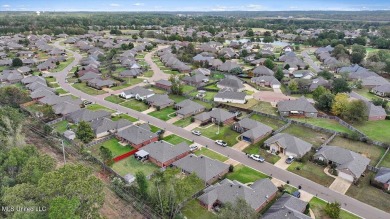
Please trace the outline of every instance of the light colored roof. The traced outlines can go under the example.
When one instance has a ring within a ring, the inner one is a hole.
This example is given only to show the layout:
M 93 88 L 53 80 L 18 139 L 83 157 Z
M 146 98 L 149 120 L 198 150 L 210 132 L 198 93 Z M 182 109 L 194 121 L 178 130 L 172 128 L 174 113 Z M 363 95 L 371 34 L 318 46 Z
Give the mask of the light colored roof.
M 154 133 L 141 127 L 134 125 L 133 125 L 119 132 L 118 133 L 117 135 L 122 138 L 127 140 L 135 144 L 140 144 L 146 141 L 154 138 L 158 135 Z
M 377 181 L 381 183 L 388 184 L 390 184 L 390 168 L 382 167 L 381 166 L 375 176 L 375 181 Z
M 306 154 L 311 149 L 312 145 L 312 144 L 309 143 L 289 134 L 285 133 L 278 133 L 265 141 L 264 143 L 268 145 L 275 143 L 277 143 L 280 147 L 284 148 L 287 152 L 289 152 L 299 155 L 297 156 L 302 156 Z
M 149 156 L 157 160 L 158 161 L 163 163 L 168 161 L 178 156 L 188 152 L 190 151 L 189 145 L 185 142 L 182 142 L 177 145 L 172 145 L 171 143 L 164 141 L 156 141 L 145 146 L 141 149 L 149 153 Z
M 307 203 L 297 198 L 286 193 L 284 193 L 266 212 L 262 218 L 265 219 L 309 219 L 311 218 L 303 213 L 306 209 Z
M 292 111 L 315 112 L 314 113 L 318 112 L 306 98 L 302 96 L 302 97 L 296 100 L 287 100 L 279 102 L 278 103 L 277 105 L 278 109 L 279 112 Z

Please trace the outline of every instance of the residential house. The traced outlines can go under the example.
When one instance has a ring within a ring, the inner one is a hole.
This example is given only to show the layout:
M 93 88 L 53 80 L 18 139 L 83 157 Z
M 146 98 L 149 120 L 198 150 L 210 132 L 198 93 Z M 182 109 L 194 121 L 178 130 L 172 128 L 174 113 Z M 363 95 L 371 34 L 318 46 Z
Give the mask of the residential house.
M 217 160 L 210 158 L 206 156 L 197 156 L 193 154 L 189 154 L 183 158 L 172 163 L 172 165 L 182 170 L 182 172 L 189 174 L 194 173 L 201 179 L 205 182 L 206 185 L 210 185 L 216 181 L 221 178 L 229 172 L 229 165 Z
M 101 77 L 100 75 L 94 72 L 86 72 L 86 73 L 82 75 L 82 76 L 77 79 L 82 82 L 86 82 L 94 79 L 100 79 Z
M 226 72 L 230 72 L 234 69 L 239 68 L 241 67 L 235 62 L 228 60 L 217 67 L 219 71 Z
M 52 106 L 52 108 L 55 114 L 65 116 L 73 112 L 77 111 L 81 109 L 79 104 L 77 104 L 73 102 L 65 101 L 66 102 L 61 102 L 56 104 Z
M 30 93 L 30 97 L 34 100 L 37 100 L 46 96 L 52 95 L 56 95 L 55 94 L 51 89 L 46 87 L 41 87 L 43 88 L 39 88 L 35 90 Z
M 205 189 L 203 194 L 198 197 L 200 204 L 209 210 L 216 206 L 221 205 L 228 203 L 234 204 L 239 198 L 245 200 L 248 205 L 257 212 L 261 211 L 264 207 L 274 199 L 277 193 L 277 189 L 270 179 L 266 178 L 255 181 L 255 182 L 249 186 L 238 181 L 234 180 L 225 179 L 220 182 L 210 186 Z
M 169 91 L 171 90 L 172 84 L 171 82 L 167 80 L 162 79 L 157 81 L 156 80 L 155 85 L 156 87 Z
M 125 70 L 119 73 L 119 76 L 122 77 L 130 77 L 130 78 L 138 76 L 142 74 L 142 71 L 140 69 L 134 68 L 133 69 L 127 70 Z
M 278 110 L 281 116 L 294 116 L 313 117 L 317 117 L 318 112 L 314 107 L 306 98 L 302 96 L 301 98 L 294 100 L 289 100 L 281 101 L 277 103 Z
M 262 65 L 261 65 L 257 67 L 252 71 L 254 77 L 265 76 L 274 76 L 274 72 L 266 67 Z
M 384 120 L 386 119 L 387 114 L 385 110 L 381 105 L 377 106 L 375 105 L 368 99 L 360 95 L 355 92 L 351 92 L 349 95 L 350 97 L 349 99 L 351 100 L 356 99 L 361 100 L 365 103 L 367 107 L 368 119 L 369 121 Z
M 215 108 L 208 112 L 204 112 L 195 116 L 195 121 L 200 123 L 203 124 L 210 122 L 212 122 L 218 124 L 222 122 L 224 124 L 228 124 L 233 123 L 236 117 L 237 116 L 223 109 Z
M 365 171 L 371 160 L 362 155 L 344 148 L 337 146 L 322 146 L 320 150 L 314 155 L 314 159 L 318 160 L 331 165 L 335 165 L 337 172 L 338 176 L 350 182 L 354 182 L 360 178 L 360 177 Z
M 73 103 L 77 105 L 81 105 L 82 103 L 81 99 L 75 99 L 71 96 L 70 95 L 64 96 L 52 95 L 48 95 L 50 96 L 46 96 L 38 100 L 38 102 L 42 104 L 46 104 L 52 106 L 62 102 L 69 102 Z
M 151 162 L 159 166 L 160 167 L 166 167 L 170 165 L 176 161 L 181 159 L 186 156 L 190 153 L 190 149 L 188 144 L 186 142 L 182 142 L 177 145 L 172 145 L 171 143 L 164 141 L 155 141 L 145 146 L 138 152 L 136 153 L 141 153 L 146 152 L 148 157 Z
M 244 118 L 238 122 L 234 123 L 232 127 L 233 129 L 234 130 L 240 133 L 241 133 L 240 138 L 245 141 L 249 142 L 253 144 L 258 142 L 264 138 L 272 133 L 272 128 L 264 124 L 249 118 Z
M 204 111 L 205 109 L 206 108 L 202 105 L 191 100 L 187 99 L 179 103 L 175 104 L 176 114 L 179 118 L 186 118 L 190 116 L 192 116 Z
M 66 116 L 66 118 L 68 121 L 73 123 L 76 124 L 82 121 L 90 122 L 99 118 L 109 118 L 111 115 L 111 113 L 105 110 L 95 110 L 97 111 L 86 109 L 84 108 L 71 113 Z
M 300 199 L 288 194 L 289 193 L 284 193 L 265 213 L 262 218 L 265 219 L 284 219 L 282 218 L 289 219 L 309 219 L 312 218 L 305 214 L 305 213 L 308 203 L 301 200 Z
M 174 104 L 174 101 L 171 99 L 170 99 L 168 95 L 164 94 L 155 94 L 145 99 L 146 102 L 149 106 L 154 107 L 158 109 L 162 109 L 166 107 L 170 106 Z
M 122 98 L 128 99 L 133 98 L 133 97 L 138 100 L 142 100 L 142 101 L 154 95 L 155 93 L 152 91 L 139 86 L 137 86 L 130 89 L 124 91 L 118 96 L 124 97 Z
M 16 83 L 20 82 L 23 78 L 23 76 L 22 74 L 15 70 L 4 70 L 0 76 L 0 82 L 5 82 L 13 84 Z
M 265 146 L 270 147 L 270 151 L 273 153 L 277 152 L 283 154 L 287 156 L 291 156 L 296 158 L 300 158 L 304 156 L 305 154 L 311 150 L 312 146 L 313 145 L 301 139 L 286 133 L 278 133 L 265 141 L 264 144 Z
M 150 131 L 151 130 L 144 126 L 140 126 L 134 125 L 127 128 L 116 133 L 116 137 L 120 140 L 126 142 L 136 149 L 138 149 L 148 144 L 149 144 L 158 140 L 158 135 Z
M 31 68 L 27 66 L 24 66 L 19 68 L 16 70 L 22 74 L 28 74 L 32 72 Z
M 87 81 L 87 85 L 94 88 L 99 89 L 107 88 L 111 87 L 115 85 L 115 82 L 109 79 L 103 80 L 99 78 L 97 78 Z
M 383 85 L 377 86 L 371 89 L 371 92 L 379 96 L 384 97 L 390 97 L 390 84 L 385 84 Z
M 236 77 L 232 76 L 231 77 L 227 77 L 223 79 L 217 83 L 217 87 L 221 89 L 229 89 L 234 91 L 241 92 L 245 90 L 245 86 L 244 86 L 242 81 Z
M 371 182 L 372 184 L 381 188 L 387 191 L 390 191 L 390 168 L 384 167 L 380 167 L 376 174 L 374 178 Z
M 284 47 L 281 49 L 285 52 L 292 52 L 294 50 L 292 46 L 290 45 L 288 45 Z
M 191 72 L 191 75 L 199 74 L 203 74 L 205 76 L 209 76 L 211 74 L 211 70 L 204 68 L 198 68 L 194 70 Z
M 268 59 L 266 58 L 259 58 L 261 59 L 257 59 L 251 62 L 251 65 L 259 66 L 260 65 L 264 65 L 264 62 Z
M 202 74 L 194 74 L 191 76 L 184 76 L 181 80 L 185 83 L 191 86 L 199 87 L 205 84 L 205 82 L 207 82 L 209 81 L 208 77 Z
M 114 121 L 105 117 L 101 117 L 90 121 L 91 127 L 94 132 L 96 138 L 100 138 L 123 130 L 131 126 L 132 124 L 131 122 L 125 119 L 121 119 L 117 121 Z
M 312 93 L 317 87 L 322 86 L 326 88 L 329 88 L 330 86 L 330 84 L 328 80 L 326 80 L 322 77 L 318 77 L 318 78 L 312 80 L 311 84 L 309 88 L 309 89 Z
M 223 91 L 218 93 L 214 96 L 214 100 L 215 102 L 234 103 L 245 104 L 246 102 L 246 94 L 245 92 L 241 92 L 231 91 L 227 90 L 229 91 Z
M 251 82 L 260 86 L 265 87 L 265 86 L 270 87 L 276 89 L 280 89 L 281 85 L 281 83 L 273 76 L 261 76 L 259 77 L 255 77 L 251 78 Z

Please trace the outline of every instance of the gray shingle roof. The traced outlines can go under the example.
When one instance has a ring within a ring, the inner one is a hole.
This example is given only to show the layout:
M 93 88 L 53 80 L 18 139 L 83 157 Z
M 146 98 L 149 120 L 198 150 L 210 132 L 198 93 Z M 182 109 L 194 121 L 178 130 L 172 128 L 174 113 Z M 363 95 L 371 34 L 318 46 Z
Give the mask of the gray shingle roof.
M 137 87 L 134 87 L 130 89 L 123 91 L 126 95 L 131 95 L 129 94 L 136 95 L 137 95 L 137 94 L 142 97 L 144 96 L 148 96 L 149 95 L 154 94 L 154 92 L 139 86 L 135 86 Z
M 94 111 L 87 109 L 81 109 L 79 110 L 74 112 L 68 115 L 67 117 L 71 122 L 76 123 L 81 122 L 79 121 L 84 121 L 88 122 L 98 118 L 107 117 L 108 117 L 112 114 L 110 112 L 103 110 L 98 110 Z
M 218 87 L 223 87 L 232 88 L 230 89 L 236 90 L 241 89 L 245 87 L 241 81 L 237 79 L 230 78 L 227 78 L 223 79 L 219 82 L 217 84 Z
M 257 76 L 263 75 L 272 76 L 274 75 L 274 72 L 266 67 L 261 65 L 257 67 L 253 70 L 253 74 Z
M 157 160 L 158 161 L 163 163 L 168 161 L 180 155 L 190 151 L 190 149 L 187 143 L 186 142 L 182 142 L 177 145 L 172 145 L 171 143 L 164 141 L 156 141 L 145 146 L 141 149 L 149 153 L 149 156 Z
M 53 106 L 52 107 L 55 113 L 56 114 L 60 114 L 65 115 L 76 111 L 80 109 L 80 106 L 72 103 L 70 102 L 65 101 L 57 104 Z
M 311 112 L 315 113 L 318 112 L 306 98 L 302 97 L 296 100 L 289 100 L 278 102 L 277 106 L 279 112 L 292 111 L 296 111 Z
M 380 167 L 374 179 L 376 179 L 374 180 L 385 184 L 390 184 L 390 168 L 382 167 Z
M 219 122 L 223 122 L 236 116 L 234 114 L 227 111 L 223 109 L 215 108 L 209 112 L 210 117 L 214 118 Z
M 193 101 L 187 99 L 175 105 L 175 107 L 180 107 L 180 109 L 176 111 L 177 114 L 181 114 L 186 115 L 190 113 L 199 111 L 200 110 L 204 109 L 206 108 L 202 105 Z
M 267 145 L 274 144 L 272 143 L 277 143 L 280 147 L 284 148 L 287 152 L 289 152 L 299 155 L 297 156 L 302 156 L 306 154 L 311 149 L 312 145 L 312 144 L 309 143 L 289 134 L 285 133 L 278 133 L 265 141 L 264 143 Z
M 152 96 L 147 98 L 146 101 L 149 103 L 151 103 L 156 106 L 161 106 L 169 104 L 174 103 L 174 101 L 170 99 L 168 95 L 164 94 L 156 94 Z
M 245 100 L 246 94 L 245 92 L 226 91 L 225 92 L 221 92 L 217 93 L 214 97 L 214 101 L 215 99 L 216 98 L 228 99 L 235 100 Z
M 263 219 L 310 219 L 310 217 L 302 213 L 306 210 L 307 203 L 297 198 L 286 193 L 285 193 L 267 210 L 263 217 Z
M 130 126 L 133 124 L 129 121 L 124 119 L 117 120 L 119 121 L 114 121 L 105 117 L 101 117 L 91 121 L 91 126 L 95 133 L 96 134 L 102 133 L 111 130 L 117 130 L 126 127 Z
M 154 138 L 158 135 L 154 133 L 141 127 L 133 125 L 119 132 L 118 131 L 118 136 L 131 142 L 135 144 L 140 144 L 146 141 Z

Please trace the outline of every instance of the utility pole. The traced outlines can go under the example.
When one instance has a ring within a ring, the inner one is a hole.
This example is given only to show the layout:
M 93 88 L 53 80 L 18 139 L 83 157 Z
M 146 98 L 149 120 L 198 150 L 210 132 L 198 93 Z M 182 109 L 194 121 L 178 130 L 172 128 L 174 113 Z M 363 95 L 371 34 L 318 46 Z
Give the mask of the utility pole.
M 61 138 L 61 143 L 63 152 L 64 164 L 66 164 L 65 150 L 64 146 L 64 142 Z

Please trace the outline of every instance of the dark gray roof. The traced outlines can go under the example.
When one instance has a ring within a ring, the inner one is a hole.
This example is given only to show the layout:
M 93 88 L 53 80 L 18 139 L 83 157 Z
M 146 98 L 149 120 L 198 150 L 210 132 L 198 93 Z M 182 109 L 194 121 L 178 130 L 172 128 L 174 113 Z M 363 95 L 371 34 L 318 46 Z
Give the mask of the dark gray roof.
M 257 67 L 253 70 L 253 74 L 257 76 L 263 75 L 272 76 L 274 75 L 274 72 L 266 67 L 261 65 Z
M 268 82 L 272 85 L 281 85 L 281 83 L 273 76 L 261 76 L 259 77 L 255 77 L 251 78 L 251 82 L 256 83 L 263 83 Z
M 164 141 L 156 141 L 145 146 L 141 149 L 149 153 L 149 156 L 157 160 L 158 161 L 163 163 L 168 161 L 180 155 L 190 151 L 189 145 L 185 142 L 182 142 L 177 145 L 172 145 L 171 143 Z
M 306 154 L 311 149 L 312 145 L 312 144 L 309 143 L 289 134 L 285 133 L 278 133 L 265 141 L 264 143 L 268 145 L 275 143 L 277 143 L 280 147 L 284 148 L 287 152 L 289 152 L 299 155 L 297 156 L 302 156 Z
M 38 89 L 36 90 L 32 92 L 31 91 L 30 97 L 34 99 L 37 98 L 39 98 L 51 95 L 55 95 L 54 92 L 48 89 Z
M 240 67 L 238 64 L 229 60 L 225 62 L 218 66 L 218 70 L 228 72 L 230 72 L 232 69 Z
M 98 118 L 107 117 L 108 117 L 112 114 L 111 113 L 105 110 L 98 110 L 94 111 L 87 109 L 80 109 L 68 115 L 67 114 L 67 119 L 74 123 L 79 123 L 77 122 L 84 121 L 89 122 Z
M 194 172 L 199 178 L 206 182 L 214 178 L 215 177 L 222 176 L 221 174 L 226 171 L 229 167 L 229 165 L 217 160 L 212 159 L 205 156 L 197 156 L 193 154 L 191 154 L 173 163 L 173 165 L 178 167 L 182 169 L 187 172 L 192 173 Z
M 167 80 L 162 79 L 155 82 L 157 85 L 157 83 L 160 84 L 167 86 L 172 86 L 172 83 L 171 82 Z
M 26 77 L 20 81 L 24 84 L 28 84 L 32 83 L 36 81 L 40 81 L 45 83 L 46 82 L 44 78 L 40 76 L 28 76 L 30 77 Z
M 390 168 L 382 167 L 381 166 L 375 176 L 375 181 L 385 184 L 390 184 Z
M 214 101 L 215 99 L 216 98 L 228 99 L 237 100 L 245 100 L 246 94 L 245 92 L 226 91 L 225 92 L 221 92 L 217 93 L 214 97 Z
M 116 130 L 127 127 L 132 125 L 133 124 L 129 121 L 124 119 L 117 120 L 119 121 L 114 121 L 105 117 L 101 117 L 96 119 L 95 119 L 90 122 L 91 126 L 94 131 L 95 134 L 97 134 L 105 132 L 111 130 Z
M 44 104 L 53 105 L 63 102 L 67 101 L 72 103 L 81 105 L 82 103 L 81 99 L 73 99 L 72 96 L 67 95 L 67 96 L 49 95 L 50 96 L 45 96 L 45 97 L 39 100 L 39 102 Z
M 66 115 L 70 113 L 74 112 L 80 109 L 80 105 L 72 103 L 72 102 L 65 101 L 57 104 L 53 106 L 52 107 L 55 113 L 55 114 L 59 114 Z
M 263 219 L 310 219 L 310 217 L 302 213 L 306 210 L 307 203 L 297 198 L 286 193 L 284 193 L 266 212 L 263 217 Z
M 118 131 L 118 136 L 131 142 L 135 144 L 140 144 L 146 141 L 154 138 L 158 135 L 154 133 L 141 127 L 133 125 L 119 132 Z
M 253 139 L 256 139 L 260 137 L 265 135 L 266 134 L 271 132 L 272 130 L 272 128 L 268 126 L 264 125 L 261 125 L 246 131 L 247 132 L 242 133 L 242 136 L 249 137 Z
M 302 96 L 302 97 L 296 100 L 289 100 L 278 102 L 277 106 L 279 112 L 292 111 L 296 111 L 311 112 L 315 113 L 318 112 L 306 98 Z
M 148 103 L 152 103 L 156 106 L 161 106 L 169 104 L 174 103 L 174 101 L 170 99 L 168 95 L 164 94 L 156 94 L 152 96 L 147 98 L 146 100 Z
M 179 103 L 174 106 L 179 107 L 181 108 L 175 113 L 180 114 L 186 115 L 192 112 L 195 112 L 206 108 L 202 105 L 191 100 L 187 99 Z
M 205 121 L 211 118 L 210 114 L 208 113 L 210 112 L 205 112 L 201 113 L 197 115 L 194 117 L 196 120 Z
M 390 84 L 382 84 L 384 85 L 377 86 L 372 89 L 373 90 L 377 92 L 390 93 Z
M 234 114 L 227 111 L 223 109 L 215 108 L 209 112 L 210 117 L 214 118 L 219 122 L 223 122 L 236 116 Z
M 230 88 L 234 90 L 236 90 L 244 88 L 243 82 L 238 79 L 232 78 L 225 78 L 220 81 L 219 81 L 217 85 L 219 86 L 217 87 L 226 87 Z
M 139 86 L 135 86 L 137 87 L 134 87 L 130 89 L 123 91 L 126 95 L 131 95 L 129 94 L 137 95 L 137 94 L 142 97 L 145 96 L 147 96 L 155 93 L 152 91 Z

